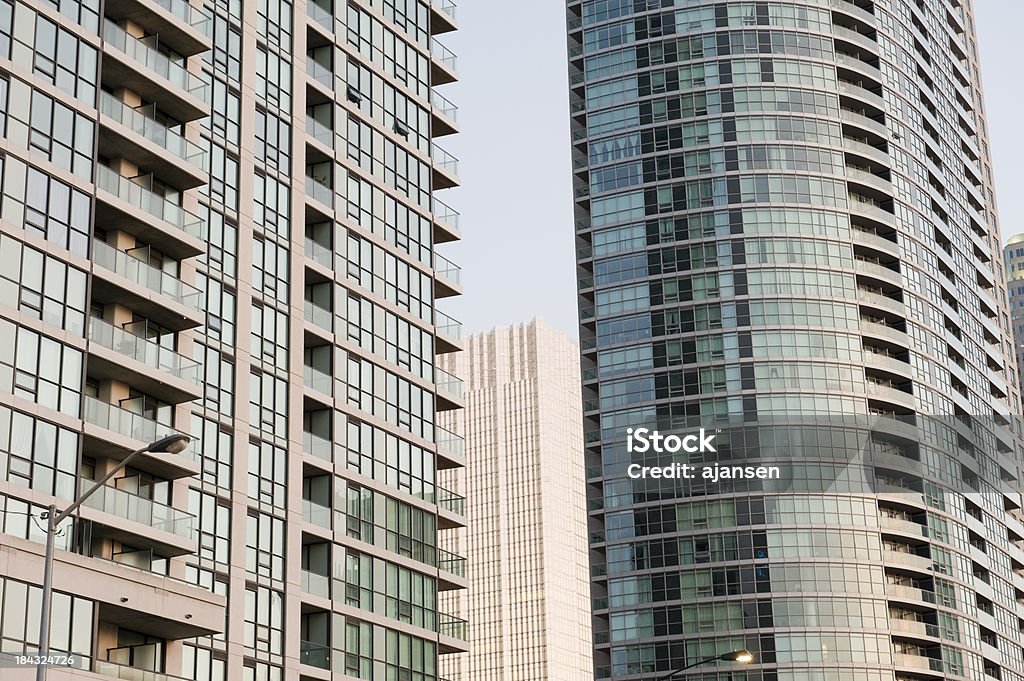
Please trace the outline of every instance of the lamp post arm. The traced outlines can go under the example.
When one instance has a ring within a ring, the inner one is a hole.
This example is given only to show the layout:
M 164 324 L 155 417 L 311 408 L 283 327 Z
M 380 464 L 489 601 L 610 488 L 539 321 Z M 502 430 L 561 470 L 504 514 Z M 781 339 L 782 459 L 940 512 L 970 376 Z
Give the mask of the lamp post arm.
M 666 675 L 659 677 L 654 681 L 666 681 L 685 671 L 703 664 L 721 659 L 718 656 L 714 656 L 687 665 L 673 671 Z

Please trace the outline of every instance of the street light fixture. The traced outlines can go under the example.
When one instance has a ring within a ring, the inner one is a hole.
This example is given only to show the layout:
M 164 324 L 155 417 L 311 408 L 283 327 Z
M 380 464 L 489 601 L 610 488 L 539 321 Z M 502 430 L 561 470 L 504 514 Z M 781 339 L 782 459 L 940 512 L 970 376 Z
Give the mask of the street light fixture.
M 72 514 L 93 494 L 127 466 L 135 457 L 144 453 L 163 453 L 178 454 L 185 450 L 191 440 L 189 436 L 177 433 L 162 438 L 130 454 L 100 480 L 62 511 L 58 512 L 55 505 L 51 504 L 46 511 L 47 532 L 42 601 L 42 611 L 40 615 L 40 660 L 37 668 L 36 681 L 45 681 L 49 651 L 50 615 L 52 600 L 52 576 L 54 557 L 55 534 L 59 524 Z
M 748 664 L 752 662 L 754 658 L 753 654 L 745 650 L 737 650 L 718 656 L 714 656 L 695 662 L 673 671 L 668 674 L 658 678 L 656 681 L 665 681 L 672 678 L 686 670 L 711 662 L 718 661 L 730 661 L 744 664 Z

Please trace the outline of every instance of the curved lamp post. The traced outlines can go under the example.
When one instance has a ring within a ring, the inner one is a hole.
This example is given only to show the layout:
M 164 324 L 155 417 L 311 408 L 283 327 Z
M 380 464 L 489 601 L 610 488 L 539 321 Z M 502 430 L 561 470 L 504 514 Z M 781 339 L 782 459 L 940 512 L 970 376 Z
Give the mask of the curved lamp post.
M 754 658 L 752 654 L 744 649 L 727 653 L 719 656 L 715 656 L 700 660 L 673 671 L 666 675 L 660 677 L 655 681 L 664 681 L 670 679 L 687 670 L 710 662 L 719 661 L 730 661 L 745 664 L 752 662 Z
M 186 449 L 191 439 L 188 435 L 177 433 L 162 438 L 141 449 L 132 452 L 115 467 L 62 511 L 58 512 L 55 505 L 50 505 L 46 511 L 47 531 L 42 600 L 42 611 L 40 615 L 40 662 L 37 666 L 36 681 L 45 681 L 47 668 L 46 659 L 49 655 L 50 613 L 52 601 L 52 573 L 53 569 L 55 534 L 59 524 L 72 514 L 94 493 L 128 465 L 137 456 L 144 453 L 163 453 L 178 454 Z

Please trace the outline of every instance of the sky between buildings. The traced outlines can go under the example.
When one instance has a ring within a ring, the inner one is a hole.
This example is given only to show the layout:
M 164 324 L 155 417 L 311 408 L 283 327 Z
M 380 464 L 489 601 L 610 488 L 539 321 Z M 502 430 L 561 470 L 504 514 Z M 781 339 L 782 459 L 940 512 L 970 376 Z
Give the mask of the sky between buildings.
M 458 160 L 462 187 L 442 194 L 442 199 L 460 211 L 463 241 L 448 248 L 444 254 L 463 267 L 464 296 L 442 303 L 442 310 L 463 322 L 468 333 L 542 316 L 551 326 L 577 337 L 575 264 L 571 186 L 564 2 L 560 0 L 518 0 L 511 2 L 460 0 L 457 12 L 460 32 L 442 38 L 459 57 L 460 82 L 440 91 L 459 106 L 460 135 L 439 140 Z M 1021 123 L 1024 110 L 1024 58 L 1021 54 L 1019 26 L 1024 25 L 1024 3 L 1019 0 L 975 0 L 988 119 L 997 180 L 997 194 L 1003 239 L 1024 231 L 1024 130 Z

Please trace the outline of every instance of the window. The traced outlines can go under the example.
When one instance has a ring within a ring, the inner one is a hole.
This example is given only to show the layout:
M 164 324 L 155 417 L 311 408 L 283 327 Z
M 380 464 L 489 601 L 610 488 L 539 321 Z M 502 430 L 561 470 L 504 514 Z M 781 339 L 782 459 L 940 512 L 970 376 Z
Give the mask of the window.
M 81 401 L 83 359 L 82 352 L 24 327 L 0 319 L 0 347 L 14 349 L 13 366 L 4 363 L 10 361 L 7 357 L 0 358 L 0 388 L 50 409 L 56 410 L 73 417 L 78 417 Z
M 251 575 L 266 577 L 276 580 L 284 580 L 284 543 L 285 537 L 284 520 L 262 513 L 251 511 L 247 518 L 246 547 L 246 569 Z M 253 450 L 251 444 L 250 451 L 250 497 L 253 497 L 253 478 L 252 474 Z M 256 445 L 257 465 L 260 458 L 260 446 Z M 260 494 L 259 488 L 255 494 Z M 275 467 L 272 463 L 271 470 Z
M 199 539 L 198 544 L 198 557 L 226 565 L 230 562 L 231 510 L 226 502 L 221 502 L 216 496 L 193 489 L 189 489 L 189 513 L 195 516 Z
M 76 335 L 83 336 L 85 332 L 86 274 L 58 260 L 26 246 L 7 235 L 0 235 L 0 252 L 5 254 L 0 260 L 0 300 L 16 302 L 18 310 Z
M 233 434 L 222 427 L 215 421 L 193 414 L 193 422 L 199 425 L 193 431 L 198 433 L 196 451 L 201 463 L 200 479 L 204 481 L 225 489 L 230 489 L 232 485 Z
M 290 163 L 290 126 L 285 120 L 257 106 L 255 113 L 255 144 L 254 151 L 256 159 L 262 162 L 266 168 L 287 174 L 291 172 Z
M 291 52 L 292 47 L 292 4 L 286 0 L 260 0 L 257 9 L 257 29 L 260 36 L 266 39 L 269 44 L 275 45 L 285 53 Z
M 282 379 L 253 369 L 250 375 L 250 425 L 271 435 L 277 434 L 283 438 L 287 430 L 288 402 L 288 382 Z
M 25 192 L 25 228 L 31 233 L 83 257 L 88 256 L 90 227 L 91 201 L 88 195 L 30 166 L 28 166 Z M 6 176 L 11 179 L 18 170 L 17 163 L 11 163 Z
M 249 446 L 248 479 L 248 497 L 282 510 L 286 507 L 287 458 L 285 449 L 262 441 L 250 441 Z
M 245 596 L 244 629 L 243 643 L 250 651 L 267 652 L 279 655 L 283 653 L 284 595 L 276 590 L 264 587 L 247 587 Z
M 268 106 L 284 111 L 291 111 L 291 95 L 292 77 L 290 64 L 275 53 L 260 47 L 257 52 L 257 69 L 255 87 L 256 94 L 263 99 Z
M 74 34 L 58 26 L 42 16 L 37 16 L 33 56 L 35 74 L 91 106 L 95 105 L 98 55 L 97 50 L 83 41 L 79 41 Z
M 77 468 L 79 443 L 78 434 L 70 430 L 6 407 L 0 407 L 0 452 L 6 453 L 6 465 L 0 469 L 0 476 L 14 484 L 23 486 L 45 494 L 72 500 L 76 495 L 74 472 Z
M 94 132 L 94 123 L 89 118 L 54 100 L 41 91 L 32 89 L 16 81 L 16 95 L 27 97 L 30 90 L 31 108 L 30 123 L 31 131 L 29 143 L 32 151 L 40 154 L 59 166 L 87 180 L 91 179 Z

